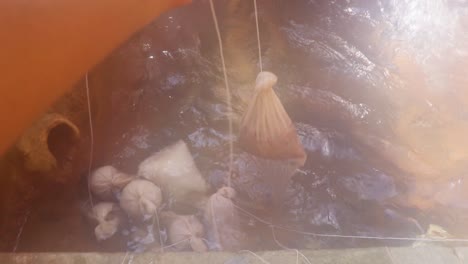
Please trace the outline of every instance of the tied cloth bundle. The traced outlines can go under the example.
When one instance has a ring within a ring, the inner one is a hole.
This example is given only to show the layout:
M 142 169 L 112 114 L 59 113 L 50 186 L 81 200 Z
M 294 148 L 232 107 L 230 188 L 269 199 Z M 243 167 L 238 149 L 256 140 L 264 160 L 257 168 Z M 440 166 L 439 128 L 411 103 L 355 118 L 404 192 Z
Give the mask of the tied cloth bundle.
M 284 108 L 281 102 L 272 87 L 277 83 L 277 77 L 274 73 L 263 71 L 257 76 L 255 88 L 254 97 L 247 110 L 242 120 L 239 141 L 243 149 L 252 154 L 266 159 L 279 160 L 288 160 L 293 161 L 295 165 L 300 166 L 304 165 L 306 158 L 306 154 L 300 142 L 294 125 Z

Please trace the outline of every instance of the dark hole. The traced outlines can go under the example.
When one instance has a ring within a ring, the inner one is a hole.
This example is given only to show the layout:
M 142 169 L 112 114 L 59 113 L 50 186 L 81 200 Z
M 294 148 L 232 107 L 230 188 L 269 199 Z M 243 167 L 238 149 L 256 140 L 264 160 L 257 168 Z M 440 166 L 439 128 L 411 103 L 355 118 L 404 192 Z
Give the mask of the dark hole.
M 77 136 L 74 131 L 69 125 L 65 124 L 59 124 L 50 130 L 47 141 L 49 150 L 56 159 L 59 167 L 63 167 L 72 160 L 74 149 L 77 142 Z

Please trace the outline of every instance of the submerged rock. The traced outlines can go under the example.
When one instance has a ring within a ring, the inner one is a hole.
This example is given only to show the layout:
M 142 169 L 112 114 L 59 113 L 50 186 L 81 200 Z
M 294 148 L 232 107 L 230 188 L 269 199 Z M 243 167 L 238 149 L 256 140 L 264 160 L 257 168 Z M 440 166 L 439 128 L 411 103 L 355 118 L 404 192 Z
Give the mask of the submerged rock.
M 296 125 L 301 142 L 308 154 L 314 158 L 322 158 L 326 160 L 357 160 L 361 159 L 360 153 L 355 149 L 353 147 L 350 143 L 352 139 L 336 131 L 321 130 L 311 125 L 303 123 L 296 123 Z
M 435 200 L 440 204 L 446 207 L 451 207 L 456 208 L 462 210 L 468 210 L 468 186 L 467 182 L 466 177 L 461 177 L 444 185 L 441 186 L 439 190 L 435 196 Z
M 235 175 L 232 178 L 232 183 L 234 187 L 239 193 L 239 199 L 250 208 L 261 209 L 270 208 L 273 206 L 278 209 L 283 204 L 285 197 L 287 188 L 290 184 L 290 179 L 294 174 L 297 167 L 295 163 L 288 160 L 275 160 L 263 159 L 244 152 L 237 156 L 234 168 Z
M 391 198 L 397 195 L 397 191 L 394 179 L 386 174 L 375 169 L 365 172 L 357 173 L 353 175 L 347 176 L 340 179 L 340 182 L 348 191 L 353 192 L 357 195 L 360 200 L 370 200 L 383 201 Z

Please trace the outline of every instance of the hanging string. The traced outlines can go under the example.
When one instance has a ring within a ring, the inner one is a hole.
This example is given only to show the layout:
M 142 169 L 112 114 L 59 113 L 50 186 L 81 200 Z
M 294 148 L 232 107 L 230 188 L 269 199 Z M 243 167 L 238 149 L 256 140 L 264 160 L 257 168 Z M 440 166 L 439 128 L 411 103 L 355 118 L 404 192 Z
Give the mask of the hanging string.
M 19 245 L 22 233 L 25 226 L 29 217 L 31 211 L 29 210 L 25 213 L 24 219 L 17 235 L 15 245 L 13 249 L 13 253 L 15 253 Z
M 94 205 L 92 195 L 90 189 L 90 182 L 92 166 L 93 161 L 94 145 L 94 136 L 93 125 L 91 107 L 90 95 L 88 79 L 88 73 L 86 73 L 85 78 L 85 82 L 87 99 L 88 113 L 90 129 L 90 152 L 89 156 L 88 175 L 87 181 L 88 193 L 89 199 L 92 207 L 94 207 Z
M 290 228 L 283 226 L 276 225 L 261 218 L 238 206 L 234 204 L 236 208 L 246 215 L 247 215 L 268 226 L 276 228 L 295 233 L 317 237 L 338 238 L 360 239 L 377 240 L 393 240 L 402 241 L 425 242 L 459 242 L 468 243 L 468 239 L 464 238 L 420 238 L 402 237 L 398 237 L 370 236 L 348 235 L 330 234 L 320 233 L 306 232 Z
M 122 264 L 124 263 L 127 258 L 129 251 L 127 251 L 121 263 Z
M 229 158 L 228 187 L 231 187 L 231 179 L 233 171 L 233 138 L 232 140 L 233 135 L 232 114 L 232 109 L 231 94 L 229 86 L 227 72 L 226 68 L 224 55 L 222 41 L 217 18 L 213 2 L 213 0 L 210 0 L 210 6 L 215 28 L 217 35 L 220 52 L 220 55 L 222 64 L 224 79 L 226 91 L 226 96 L 228 107 L 228 120 L 229 138 L 230 136 L 229 143 L 229 151 L 230 153 Z
M 273 238 L 275 242 L 278 246 L 284 250 L 292 251 L 296 252 L 297 256 L 297 261 L 296 261 L 298 264 L 298 258 L 300 254 L 301 256 L 307 264 L 311 264 L 310 260 L 302 253 L 297 249 L 292 249 L 285 246 L 281 243 L 279 241 L 276 236 L 274 227 L 272 224 L 270 227 L 272 232 Z
M 161 229 L 159 218 L 159 216 L 157 210 L 155 212 L 155 216 L 153 217 L 153 221 L 152 226 L 154 226 L 154 222 L 155 218 L 158 226 L 159 241 L 161 246 L 160 250 L 163 252 L 164 252 L 164 244 L 162 236 L 160 231 Z
M 211 216 L 211 220 L 213 224 L 215 232 L 215 234 L 214 235 L 217 242 L 220 242 L 219 231 L 217 224 L 216 218 L 215 215 L 215 211 L 213 205 L 213 200 L 215 199 L 209 199 L 210 201 Z
M 257 6 L 257 2 L 258 1 L 254 0 L 254 9 L 256 25 L 257 38 L 258 48 L 259 58 L 259 62 L 260 72 L 264 72 L 263 71 L 262 55 L 260 38 L 259 28 L 258 13 Z

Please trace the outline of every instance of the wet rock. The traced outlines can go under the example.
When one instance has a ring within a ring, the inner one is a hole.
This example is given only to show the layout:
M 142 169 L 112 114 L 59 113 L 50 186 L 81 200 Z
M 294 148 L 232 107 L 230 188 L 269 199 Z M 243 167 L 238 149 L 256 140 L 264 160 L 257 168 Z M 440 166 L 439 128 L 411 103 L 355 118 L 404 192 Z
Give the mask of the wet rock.
M 308 124 L 302 123 L 297 123 L 296 125 L 301 142 L 307 152 L 315 154 L 316 153 L 323 158 L 335 160 L 336 159 L 353 160 L 360 159 L 359 153 L 355 150 L 349 142 L 350 140 L 340 133 L 334 131 L 320 130 Z
M 219 146 L 224 139 L 222 135 L 219 132 L 212 128 L 200 128 L 194 132 L 189 135 L 188 136 L 189 139 L 192 147 L 197 148 L 214 148 Z
M 340 223 L 339 223 L 336 209 L 337 209 L 335 205 L 329 204 L 322 204 L 324 205 L 320 205 L 315 209 L 308 213 L 311 217 L 309 219 L 309 223 L 318 226 L 329 226 L 336 230 L 340 229 Z
M 393 197 L 397 195 L 396 187 L 393 178 L 375 169 L 369 172 L 358 173 L 353 175 L 345 176 L 339 180 L 345 189 L 356 194 L 360 200 L 371 200 L 382 201 Z
M 459 177 L 442 186 L 435 196 L 435 200 L 439 203 L 445 206 L 467 210 L 468 208 L 468 182 L 466 177 Z
M 271 160 L 263 159 L 247 153 L 243 152 L 235 157 L 234 170 L 234 174 L 232 178 L 233 186 L 239 193 L 239 197 L 244 203 L 250 207 L 258 209 L 264 209 L 268 208 L 274 204 L 277 206 L 282 204 L 291 178 L 295 172 L 296 168 L 296 164 L 292 164 L 287 160 Z

